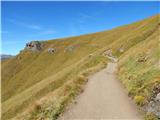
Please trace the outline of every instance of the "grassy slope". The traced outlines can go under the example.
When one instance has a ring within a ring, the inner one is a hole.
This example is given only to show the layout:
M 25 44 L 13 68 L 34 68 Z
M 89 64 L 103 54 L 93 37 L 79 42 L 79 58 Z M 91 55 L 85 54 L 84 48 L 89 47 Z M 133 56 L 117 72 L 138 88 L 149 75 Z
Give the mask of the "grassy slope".
M 64 87 L 67 82 L 74 78 L 82 72 L 101 64 L 105 61 L 105 58 L 100 55 L 107 48 L 111 48 L 114 50 L 114 54 L 119 56 L 121 55 L 117 50 L 122 44 L 126 51 L 137 44 L 137 43 L 142 42 L 147 38 L 157 29 L 158 23 L 158 16 L 154 16 L 149 19 L 144 20 L 133 24 L 124 26 L 108 31 L 91 34 L 75 37 L 67 38 L 56 40 L 43 41 L 44 48 L 41 52 L 37 53 L 32 53 L 27 51 L 23 51 L 16 57 L 2 62 L 2 114 L 4 119 L 7 119 L 13 117 L 18 113 L 25 109 L 29 104 L 47 94 L 47 93 L 56 91 L 56 90 Z M 54 55 L 48 54 L 47 48 L 54 47 L 58 50 Z M 67 46 L 76 46 L 72 52 L 64 52 Z M 92 57 L 88 56 L 92 53 Z
M 138 105 L 143 106 L 147 104 L 155 94 L 153 89 L 154 89 L 155 86 L 160 86 L 160 40 L 159 42 L 160 38 L 159 30 L 156 30 L 153 34 L 144 41 L 141 42 L 136 45 L 129 50 L 123 55 L 120 57 L 119 76 L 119 77 L 122 82 L 126 87 L 129 92 L 129 95 L 134 98 L 135 101 Z M 147 57 L 147 60 L 144 62 L 138 62 L 137 60 L 142 58 L 143 57 Z M 147 117 L 146 119 L 150 120 L 152 118 Z

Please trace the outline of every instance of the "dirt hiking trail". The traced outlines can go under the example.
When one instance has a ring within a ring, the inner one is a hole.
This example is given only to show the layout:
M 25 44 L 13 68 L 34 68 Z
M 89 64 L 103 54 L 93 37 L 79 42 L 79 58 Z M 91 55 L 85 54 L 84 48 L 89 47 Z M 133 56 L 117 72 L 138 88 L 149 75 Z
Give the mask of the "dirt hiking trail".
M 76 98 L 77 103 L 69 105 L 69 106 L 63 114 L 59 119 L 60 120 L 101 120 L 99 119 L 108 120 L 142 120 L 142 118 L 138 111 L 135 104 L 130 100 L 125 90 L 122 86 L 120 82 L 116 79 L 117 63 L 115 63 L 109 62 L 106 68 L 95 74 L 89 78 L 89 82 L 87 84 L 83 93 Z

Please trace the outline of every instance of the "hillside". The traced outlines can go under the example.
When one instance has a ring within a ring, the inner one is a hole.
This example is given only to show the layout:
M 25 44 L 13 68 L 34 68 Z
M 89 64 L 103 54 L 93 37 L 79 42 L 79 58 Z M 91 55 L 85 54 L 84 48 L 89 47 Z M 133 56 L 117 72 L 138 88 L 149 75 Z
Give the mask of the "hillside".
M 156 30 L 153 34 L 148 37 L 145 41 L 140 42 L 136 45 L 134 46 L 120 57 L 119 66 L 119 78 L 126 87 L 128 91 L 130 96 L 134 99 L 137 104 L 138 105 L 144 108 L 146 112 L 150 112 L 151 111 L 160 117 L 160 114 L 156 111 L 160 110 L 160 103 L 156 100 L 158 97 L 159 92 L 160 94 L 160 43 L 160 37 L 159 30 Z M 151 119 L 155 118 L 155 114 L 148 114 L 145 119 Z M 157 106 L 157 108 L 151 107 L 153 106 Z
M 158 39 L 159 35 L 158 33 L 159 23 L 159 15 L 148 18 L 147 19 L 123 26 L 107 31 L 73 37 L 66 38 L 54 40 L 43 41 L 39 42 L 44 45 L 41 50 L 37 52 L 33 52 L 25 49 L 20 52 L 16 57 L 8 59 L 2 62 L 2 119 L 7 119 L 12 118 L 17 116 L 24 111 L 31 109 L 34 105 L 35 109 L 39 109 L 36 111 L 46 110 L 41 108 L 46 108 L 47 104 L 53 105 L 54 110 L 49 112 L 45 112 L 46 118 L 57 118 L 60 113 L 63 109 L 68 101 L 81 91 L 82 86 L 87 81 L 86 76 L 91 73 L 103 68 L 106 64 L 106 58 L 101 54 L 108 49 L 112 49 L 115 56 L 119 57 L 119 65 L 120 63 L 119 74 L 120 78 L 129 91 L 133 97 L 137 95 L 139 96 L 144 94 L 146 98 L 146 93 L 144 93 L 144 87 L 148 86 L 155 81 L 159 81 L 159 77 L 160 73 L 158 65 L 159 55 Z M 133 93 L 130 88 L 130 83 L 125 77 L 131 74 L 135 75 L 134 79 L 139 80 L 144 79 L 138 87 L 137 85 L 135 89 L 141 90 L 141 92 Z M 137 57 L 139 53 L 146 53 L 146 50 L 149 55 L 149 60 L 143 64 L 138 64 L 135 62 Z M 24 117 L 26 119 L 37 119 L 41 116 L 33 112 L 28 118 Z M 42 106 L 36 103 L 41 97 L 43 102 Z M 55 53 L 49 53 L 48 50 L 50 48 L 55 48 Z M 123 48 L 125 52 L 120 52 L 118 48 Z M 152 73 L 151 77 L 147 77 Z M 147 97 L 151 96 L 147 93 Z M 147 86 L 142 86 L 144 84 Z M 55 106 L 55 102 L 57 103 Z

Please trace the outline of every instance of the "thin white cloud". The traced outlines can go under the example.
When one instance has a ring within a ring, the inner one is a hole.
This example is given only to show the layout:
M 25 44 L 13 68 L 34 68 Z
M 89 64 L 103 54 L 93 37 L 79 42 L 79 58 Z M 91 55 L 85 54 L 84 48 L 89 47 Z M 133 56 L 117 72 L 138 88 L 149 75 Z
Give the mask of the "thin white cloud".
M 92 18 L 92 16 L 84 13 L 80 13 L 80 16 L 78 20 L 78 23 L 83 23 L 87 21 L 87 20 Z
M 57 33 L 56 32 L 55 30 L 47 30 L 45 31 L 39 32 L 40 35 L 45 35 Z
M 32 24 L 20 21 L 12 19 L 9 19 L 10 22 L 14 24 L 22 26 L 26 28 L 38 30 L 42 29 L 41 28 L 41 26 L 34 24 Z
M 31 29 L 36 30 L 36 34 L 34 34 L 34 36 L 37 35 L 35 36 L 40 35 L 47 35 L 56 33 L 57 32 L 53 29 L 49 29 L 43 28 L 39 25 L 35 24 L 30 24 L 26 22 L 17 20 L 15 19 L 8 19 L 9 22 L 13 24 L 21 26 L 27 28 Z
M 26 25 L 24 26 L 29 28 L 38 30 L 42 28 L 41 27 L 37 25 L 32 25 L 34 24 L 30 25 Z

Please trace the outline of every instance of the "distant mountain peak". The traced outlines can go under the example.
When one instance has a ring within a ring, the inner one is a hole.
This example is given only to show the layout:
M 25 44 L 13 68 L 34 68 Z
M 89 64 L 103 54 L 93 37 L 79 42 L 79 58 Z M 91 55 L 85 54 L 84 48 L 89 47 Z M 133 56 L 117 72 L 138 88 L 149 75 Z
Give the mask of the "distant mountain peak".
M 2 60 L 7 59 L 15 56 L 12 55 L 4 54 L 3 54 L 0 55 L 1 59 Z

